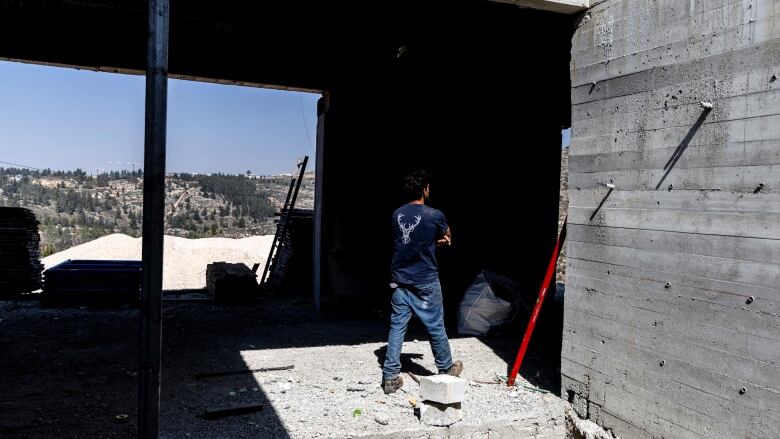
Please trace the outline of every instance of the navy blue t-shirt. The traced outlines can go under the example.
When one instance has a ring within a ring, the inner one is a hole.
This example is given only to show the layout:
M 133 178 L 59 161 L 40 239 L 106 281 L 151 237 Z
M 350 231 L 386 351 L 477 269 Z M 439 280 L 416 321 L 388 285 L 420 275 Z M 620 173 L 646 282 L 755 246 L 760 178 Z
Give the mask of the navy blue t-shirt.
M 392 218 L 392 224 L 395 236 L 394 253 L 391 266 L 391 282 L 401 285 L 412 286 L 433 282 L 438 278 L 438 266 L 435 256 L 435 245 L 437 240 L 443 237 L 448 227 L 444 214 L 439 210 L 420 204 L 407 204 L 394 211 Z

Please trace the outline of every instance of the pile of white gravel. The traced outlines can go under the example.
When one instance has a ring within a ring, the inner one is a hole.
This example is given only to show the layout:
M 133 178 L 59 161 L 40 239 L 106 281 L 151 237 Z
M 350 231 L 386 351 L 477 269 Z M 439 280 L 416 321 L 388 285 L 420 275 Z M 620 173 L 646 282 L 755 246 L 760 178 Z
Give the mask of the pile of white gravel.
M 249 237 L 241 239 L 219 238 L 189 239 L 172 236 L 164 236 L 164 258 L 163 289 L 171 290 L 204 288 L 206 284 L 206 268 L 209 263 L 221 261 L 244 264 L 251 268 L 254 263 L 259 263 L 264 266 L 274 235 Z M 69 259 L 136 260 L 141 260 L 141 238 L 135 238 L 122 234 L 112 234 L 54 254 L 43 259 L 44 267 L 49 268 Z

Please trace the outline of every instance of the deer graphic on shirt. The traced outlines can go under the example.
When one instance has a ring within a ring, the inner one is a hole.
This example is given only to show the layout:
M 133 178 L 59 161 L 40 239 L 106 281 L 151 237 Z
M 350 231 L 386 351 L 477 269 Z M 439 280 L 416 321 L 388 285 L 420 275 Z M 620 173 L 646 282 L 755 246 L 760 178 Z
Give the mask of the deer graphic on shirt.
M 401 231 L 402 231 L 402 240 L 404 244 L 408 244 L 411 240 L 410 235 L 419 224 L 422 218 L 421 215 L 416 215 L 415 218 L 416 222 L 407 224 L 401 221 L 404 216 L 404 213 L 399 213 L 397 217 L 397 221 Z

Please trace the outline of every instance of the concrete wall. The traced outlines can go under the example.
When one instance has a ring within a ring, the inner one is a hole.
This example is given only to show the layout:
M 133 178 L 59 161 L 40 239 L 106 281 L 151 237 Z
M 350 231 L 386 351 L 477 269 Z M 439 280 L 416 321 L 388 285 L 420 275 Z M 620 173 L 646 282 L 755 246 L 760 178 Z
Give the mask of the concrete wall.
M 567 291 L 562 356 L 562 393 L 584 414 L 625 437 L 780 437 L 780 148 L 780 3 L 776 0 L 713 1 L 709 0 L 608 0 L 592 7 L 572 39 L 572 123 Z M 708 113 L 698 102 L 709 101 L 715 106 Z M 603 184 L 615 184 L 611 192 Z

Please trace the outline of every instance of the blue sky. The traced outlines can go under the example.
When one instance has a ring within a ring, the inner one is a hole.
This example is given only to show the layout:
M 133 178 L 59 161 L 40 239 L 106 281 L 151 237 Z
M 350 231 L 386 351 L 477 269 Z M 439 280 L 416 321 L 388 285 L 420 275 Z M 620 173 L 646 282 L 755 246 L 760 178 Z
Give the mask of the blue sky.
M 39 168 L 72 169 L 79 167 L 92 174 L 98 169 L 130 169 L 143 163 L 145 77 L 5 62 L 0 62 L 0 161 L 17 163 Z M 296 159 L 308 154 L 313 162 L 316 130 L 316 102 L 320 95 L 176 80 L 169 80 L 167 170 L 174 171 L 242 173 L 250 170 L 257 174 L 271 174 L 294 171 Z
M 104 73 L 0 61 L 0 160 L 39 168 L 68 169 L 81 168 L 92 174 L 100 170 L 132 169 L 143 164 L 144 112 L 145 77 Z M 245 173 L 248 169 L 257 174 L 274 174 L 293 171 L 297 159 L 305 155 L 311 156 L 309 169 L 313 169 L 316 128 L 316 102 L 320 95 L 176 80 L 169 80 L 167 171 Z M 569 145 L 569 129 L 563 132 L 563 145 Z

